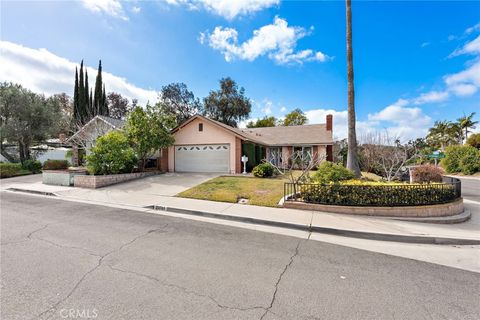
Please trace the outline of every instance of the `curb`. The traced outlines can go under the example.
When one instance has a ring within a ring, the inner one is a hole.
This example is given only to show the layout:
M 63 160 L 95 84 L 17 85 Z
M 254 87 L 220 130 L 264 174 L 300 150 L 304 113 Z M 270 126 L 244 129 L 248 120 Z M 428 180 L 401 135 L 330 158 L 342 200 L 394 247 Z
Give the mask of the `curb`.
M 16 188 L 8 188 L 4 190 L 6 190 L 9 191 L 27 193 L 40 195 L 49 196 L 57 196 L 57 194 L 50 192 L 43 191 L 31 190 Z
M 270 226 L 292 229 L 311 232 L 340 236 L 363 239 L 396 242 L 422 244 L 462 245 L 480 245 L 480 240 L 470 239 L 464 239 L 424 236 L 413 236 L 389 234 L 378 233 L 357 231 L 331 228 L 306 225 L 302 225 L 283 222 L 236 216 L 179 208 L 156 205 L 152 205 L 143 207 L 159 211 L 166 211 L 175 213 L 199 216 L 208 218 L 212 218 L 245 223 Z

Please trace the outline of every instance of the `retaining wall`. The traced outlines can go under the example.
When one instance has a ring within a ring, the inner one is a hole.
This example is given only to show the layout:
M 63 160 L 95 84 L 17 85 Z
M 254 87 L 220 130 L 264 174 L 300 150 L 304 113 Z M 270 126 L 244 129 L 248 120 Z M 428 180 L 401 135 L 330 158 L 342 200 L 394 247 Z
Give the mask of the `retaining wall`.
M 433 205 L 417 206 L 391 207 L 378 207 L 356 206 L 346 206 L 328 205 L 307 203 L 298 201 L 285 201 L 283 205 L 286 208 L 320 211 L 324 212 L 346 214 L 360 215 L 377 216 L 400 217 L 434 217 L 451 216 L 459 214 L 464 211 L 463 199 L 461 198 L 455 201 L 450 203 Z
M 74 176 L 74 186 L 84 188 L 99 188 L 132 180 L 145 177 L 155 175 L 160 173 L 157 171 L 150 171 L 146 172 L 128 173 L 123 174 L 107 175 L 96 175 Z

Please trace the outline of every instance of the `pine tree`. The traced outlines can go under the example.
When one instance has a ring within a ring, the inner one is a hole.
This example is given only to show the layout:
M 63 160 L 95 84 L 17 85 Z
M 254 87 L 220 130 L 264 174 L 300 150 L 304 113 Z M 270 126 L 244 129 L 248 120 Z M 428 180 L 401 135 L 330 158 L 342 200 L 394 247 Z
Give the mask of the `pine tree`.
M 76 131 L 77 130 L 76 125 L 81 121 L 80 117 L 79 108 L 79 96 L 78 89 L 79 91 L 78 74 L 78 70 L 76 66 L 75 73 L 75 78 L 74 93 L 73 112 L 72 129 Z
M 86 95 L 85 94 L 85 84 L 84 80 L 83 63 L 83 59 L 81 62 L 79 80 L 79 88 L 78 93 L 79 99 L 79 119 L 81 124 L 82 124 L 86 123 L 87 119 L 87 112 L 86 105 L 87 101 L 85 99 Z
M 102 67 L 101 60 L 99 60 L 99 63 L 97 75 L 95 83 L 94 96 L 93 103 L 97 113 L 103 115 L 103 108 L 102 103 L 103 99 L 102 90 Z

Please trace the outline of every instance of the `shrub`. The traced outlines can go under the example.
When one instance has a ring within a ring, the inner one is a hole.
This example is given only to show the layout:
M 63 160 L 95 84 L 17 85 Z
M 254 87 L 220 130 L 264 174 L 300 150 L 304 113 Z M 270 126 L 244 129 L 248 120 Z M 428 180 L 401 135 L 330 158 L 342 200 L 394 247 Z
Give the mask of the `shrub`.
M 255 177 L 264 178 L 273 176 L 274 174 L 275 169 L 274 168 L 270 163 L 262 163 L 253 168 L 252 172 Z
M 248 157 L 248 161 L 246 164 L 246 171 L 251 172 L 255 166 L 259 164 L 257 161 L 256 156 L 255 149 L 255 145 L 247 142 L 247 143 L 242 144 L 242 155 L 246 155 Z
M 36 160 L 27 160 L 23 162 L 22 167 L 25 170 L 27 170 L 33 173 L 38 173 L 40 172 L 42 168 L 42 164 L 40 161 Z
M 426 165 L 420 165 L 414 168 L 411 172 L 412 178 L 412 182 L 417 183 L 442 182 L 443 170 L 439 167 L 432 165 L 428 164 Z
M 408 206 L 427 205 L 445 203 L 454 201 L 457 197 L 454 185 L 448 184 L 412 185 L 407 184 L 403 185 L 378 184 L 366 185 L 334 184 L 302 185 L 298 185 L 299 190 L 302 198 L 305 202 L 314 203 L 335 205 L 354 206 Z
M 346 168 L 339 164 L 335 164 L 331 162 L 325 161 L 319 165 L 317 170 L 313 176 L 313 181 L 321 183 L 327 183 L 353 179 L 355 176 L 354 172 Z
M 53 160 L 49 159 L 43 163 L 43 170 L 64 170 L 68 169 L 69 165 L 69 162 L 66 160 Z
M 467 144 L 478 149 L 480 149 L 480 133 L 475 133 L 477 134 L 472 134 L 468 137 L 467 141 Z
M 5 178 L 12 177 L 20 175 L 25 175 L 30 173 L 30 172 L 22 168 L 21 164 L 19 163 L 0 163 L 0 178 Z
M 460 162 L 464 156 L 468 155 L 473 155 L 477 154 L 477 149 L 469 145 L 462 146 L 458 145 L 453 146 L 446 147 L 445 154 L 445 158 L 441 160 L 441 164 L 448 173 L 457 173 L 462 171 Z
M 461 160 L 460 161 L 460 165 L 461 171 L 463 174 L 470 175 L 480 171 L 480 150 L 476 149 L 475 152 L 469 152 L 463 156 Z
M 96 144 L 91 150 L 91 154 L 87 155 L 87 167 L 89 171 L 94 174 L 100 174 L 104 175 L 109 174 L 127 173 L 132 171 L 138 161 L 134 151 L 130 146 L 126 135 L 120 131 L 116 130 L 110 132 L 103 136 L 97 139 Z

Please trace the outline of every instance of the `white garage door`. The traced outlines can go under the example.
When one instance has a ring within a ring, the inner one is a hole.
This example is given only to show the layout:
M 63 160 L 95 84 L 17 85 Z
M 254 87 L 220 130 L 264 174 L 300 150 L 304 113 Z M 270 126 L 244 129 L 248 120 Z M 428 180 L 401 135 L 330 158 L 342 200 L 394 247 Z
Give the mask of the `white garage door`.
M 175 171 L 180 172 L 230 172 L 229 157 L 230 159 L 230 146 L 226 143 L 221 145 L 195 145 L 175 146 Z

